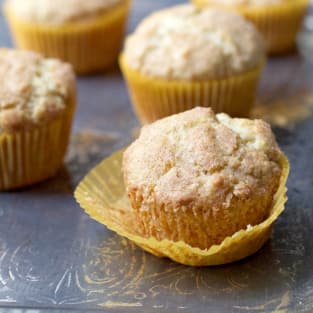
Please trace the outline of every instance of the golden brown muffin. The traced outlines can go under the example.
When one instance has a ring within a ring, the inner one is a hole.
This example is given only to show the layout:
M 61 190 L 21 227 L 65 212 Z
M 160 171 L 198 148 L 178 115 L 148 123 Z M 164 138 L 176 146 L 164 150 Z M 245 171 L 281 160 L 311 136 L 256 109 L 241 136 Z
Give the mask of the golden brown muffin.
M 225 112 L 232 116 L 243 117 L 248 115 L 255 101 L 256 86 L 265 60 L 265 46 L 262 38 L 254 26 L 236 14 L 216 9 L 200 9 L 195 6 L 188 4 L 165 9 L 155 13 L 143 20 L 134 32 L 127 38 L 124 50 L 120 59 L 120 63 L 129 91 L 135 111 L 143 124 L 150 123 L 160 118 L 187 110 L 197 106 L 211 107 L 217 112 Z
M 173 79 L 182 81 L 216 79 L 234 75 L 248 71 L 257 67 L 264 59 L 265 54 L 263 40 L 254 27 L 239 16 L 235 14 L 216 9 L 207 9 L 201 10 L 192 5 L 178 5 L 155 13 L 143 20 L 134 32 L 127 38 L 123 54 L 128 66 L 146 76 L 165 79 Z
M 233 119 L 225 114 L 214 114 L 212 110 L 207 108 L 195 108 L 195 109 L 165 118 L 143 128 L 139 138 L 124 152 L 123 163 L 124 179 L 130 201 L 136 217 L 137 232 L 145 237 L 153 237 L 159 240 L 183 241 L 191 246 L 205 249 L 222 242 L 225 237 L 231 236 L 240 230 L 259 224 L 269 216 L 274 196 L 280 183 L 282 154 L 268 124 L 261 120 Z
M 73 96 L 74 92 L 75 80 L 71 66 L 56 59 L 46 59 L 42 56 L 36 53 L 25 51 L 21 51 L 5 49 L 0 49 L 0 93 L 1 97 L 0 108 L 0 132 L 25 130 L 53 120 L 62 114 L 67 108 L 69 98 Z
M 46 59 L 37 53 L 5 49 L 0 49 L 0 190 L 23 186 L 46 178 L 54 174 L 61 165 L 69 137 L 70 129 L 75 103 L 75 77 L 71 66 L 56 59 Z
M 103 70 L 111 66 L 116 62 L 121 45 L 126 20 L 130 2 L 129 0 L 52 0 L 5 0 L 4 11 L 9 23 L 15 41 L 18 47 L 35 51 L 42 53 L 47 56 L 52 57 L 59 58 L 72 64 L 77 72 L 84 73 Z
M 43 24 L 57 25 L 75 21 L 79 21 L 88 20 L 100 15 L 115 6 L 121 4 L 124 0 L 66 0 L 67 1 L 61 0 L 26 0 L 28 1 L 20 0 L 7 0 L 7 5 L 14 12 L 17 17 L 25 21 Z

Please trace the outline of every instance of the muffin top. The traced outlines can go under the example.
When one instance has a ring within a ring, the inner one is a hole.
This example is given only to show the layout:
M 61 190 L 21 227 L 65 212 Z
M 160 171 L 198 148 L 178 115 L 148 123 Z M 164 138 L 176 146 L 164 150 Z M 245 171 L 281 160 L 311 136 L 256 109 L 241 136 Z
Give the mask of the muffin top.
M 213 4 L 225 6 L 247 6 L 256 7 L 272 5 L 278 5 L 282 3 L 290 2 L 294 2 L 298 0 L 207 0 L 205 1 L 209 4 Z
M 211 8 L 200 9 L 192 4 L 177 6 L 157 12 L 143 20 L 134 33 L 127 38 L 123 56 L 127 65 L 145 75 L 157 78 L 181 80 L 200 80 L 222 78 L 256 68 L 261 63 L 265 56 L 265 47 L 261 36 L 253 25 L 234 13 Z
M 38 0 L 6 0 L 6 6 L 13 11 L 15 15 L 23 20 L 33 22 L 47 24 L 59 24 L 90 19 L 101 14 L 107 10 L 120 3 L 125 2 L 125 0 Z
M 125 151 L 123 161 L 123 168 L 125 183 L 128 193 L 133 192 L 140 194 L 141 210 L 148 210 L 152 202 L 168 210 L 182 210 L 186 208 L 206 208 L 208 216 L 219 210 L 235 210 L 242 207 L 248 207 L 255 211 L 259 208 L 270 208 L 279 184 L 281 173 L 281 163 L 282 153 L 279 148 L 269 125 L 262 120 L 234 119 L 225 114 L 214 114 L 210 108 L 196 108 L 191 110 L 159 120 L 152 124 L 143 127 L 139 138 Z
M 69 102 L 75 93 L 75 77 L 71 65 L 67 64 L 55 59 L 46 59 L 39 54 L 33 52 L 4 49 L 0 49 L 0 131 L 17 131 L 30 128 L 57 118 L 66 108 Z

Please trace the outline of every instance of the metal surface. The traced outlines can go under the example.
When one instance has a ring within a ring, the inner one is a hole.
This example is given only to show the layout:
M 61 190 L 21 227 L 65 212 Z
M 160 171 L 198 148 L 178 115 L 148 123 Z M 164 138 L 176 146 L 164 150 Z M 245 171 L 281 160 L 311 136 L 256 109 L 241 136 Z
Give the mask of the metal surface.
M 114 70 L 104 75 L 79 78 L 79 102 L 71 146 L 64 169 L 55 178 L 30 188 L 16 192 L 0 194 L 0 302 L 1 312 L 66 312 L 70 310 L 88 312 L 97 311 L 112 312 L 162 312 L 166 313 L 185 312 L 247 313 L 254 312 L 292 312 L 313 313 L 313 178 L 313 119 L 311 115 L 313 108 L 313 67 L 302 62 L 298 55 L 271 59 L 264 74 L 259 99 L 262 104 L 255 113 L 259 116 L 265 116 L 281 127 L 274 127 L 279 143 L 290 159 L 292 170 L 289 181 L 289 200 L 286 211 L 275 225 L 272 239 L 256 254 L 240 262 L 227 266 L 208 268 L 190 268 L 175 264 L 166 259 L 159 259 L 143 252 L 128 241 L 117 236 L 86 216 L 73 199 L 72 193 L 79 180 L 100 160 L 132 140 L 137 123 L 131 110 L 125 86 L 118 70 Z M 174 2 L 168 1 L 135 0 L 130 29 L 134 27 L 138 20 L 152 10 Z M 4 47 L 11 44 L 2 18 L 0 24 L 0 42 Z

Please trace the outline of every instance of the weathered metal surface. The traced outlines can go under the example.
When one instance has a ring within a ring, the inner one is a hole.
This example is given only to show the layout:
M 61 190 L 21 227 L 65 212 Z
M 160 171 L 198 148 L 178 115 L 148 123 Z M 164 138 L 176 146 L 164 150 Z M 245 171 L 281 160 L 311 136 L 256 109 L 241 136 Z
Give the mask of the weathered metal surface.
M 131 141 L 137 124 L 131 109 L 123 81 L 117 68 L 104 75 L 79 78 L 79 105 L 70 149 L 64 169 L 54 178 L 41 184 L 20 191 L 0 194 L 0 312 L 44 312 L 91 311 L 118 312 L 162 312 L 166 313 L 183 312 L 249 313 L 254 312 L 290 312 L 313 313 L 313 143 L 312 137 L 313 131 L 313 67 L 303 62 L 298 55 L 271 59 L 265 71 L 259 94 L 259 106 L 254 115 L 269 118 L 273 124 L 279 143 L 290 159 L 292 170 L 289 181 L 289 200 L 286 211 L 275 225 L 272 240 L 256 254 L 240 262 L 226 266 L 209 268 L 190 268 L 175 264 L 165 259 L 159 259 L 145 253 L 128 241 L 117 236 L 86 216 L 73 199 L 72 193 L 79 180 L 100 160 Z M 158 1 L 136 0 L 134 6 L 130 29 L 149 11 L 177 1 Z M 0 24 L 0 45 L 11 45 L 2 18 Z

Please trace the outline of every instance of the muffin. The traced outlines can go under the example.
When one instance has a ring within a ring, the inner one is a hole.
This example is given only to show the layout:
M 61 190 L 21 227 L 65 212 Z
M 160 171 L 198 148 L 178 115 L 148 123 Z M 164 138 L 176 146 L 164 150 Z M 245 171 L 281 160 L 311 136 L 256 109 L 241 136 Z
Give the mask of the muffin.
M 270 54 L 280 54 L 285 53 L 291 50 L 295 47 L 296 37 L 301 27 L 303 18 L 305 15 L 309 5 L 309 0 L 191 0 L 196 4 L 202 7 L 207 6 L 214 6 L 230 10 L 236 11 L 252 22 L 257 27 L 264 37 L 267 45 L 267 49 Z
M 78 73 L 87 73 L 106 69 L 111 66 L 116 62 L 120 48 L 125 26 L 130 0 L 53 0 L 6 0 L 4 7 L 5 14 L 9 23 L 13 36 L 18 47 L 39 52 L 49 57 L 55 57 L 71 63 Z
M 4 49 L 0 49 L 0 190 L 6 190 L 36 183 L 55 174 L 62 164 L 69 138 L 72 118 L 75 106 L 75 77 L 71 66 L 56 59 L 46 59 L 41 55 L 33 52 Z
M 129 90 L 135 110 L 140 120 L 145 124 L 166 116 L 190 109 L 196 106 L 211 107 L 217 112 L 225 112 L 233 116 L 247 116 L 254 103 L 256 87 L 265 58 L 265 50 L 263 40 L 255 28 L 238 15 L 216 9 L 200 9 L 195 6 L 186 4 L 174 7 L 157 12 L 146 18 L 127 39 L 124 50 L 120 58 L 120 64 L 128 85 Z
M 284 209 L 286 199 L 286 183 L 289 172 L 289 162 L 278 146 L 268 124 L 260 120 L 234 119 L 224 114 L 215 115 L 210 108 L 196 108 L 187 112 L 165 118 L 143 128 L 140 137 L 128 148 L 116 152 L 96 166 L 80 183 L 75 192 L 76 199 L 88 215 L 118 234 L 129 239 L 145 250 L 159 257 L 167 257 L 182 264 L 193 266 L 219 265 L 236 261 L 246 257 L 259 250 L 270 237 L 272 226 Z
M 137 233 L 146 238 L 153 237 L 160 241 L 165 239 L 175 242 L 182 241 L 193 247 L 207 249 L 214 245 L 219 245 L 226 237 L 234 235 L 238 231 L 260 224 L 267 219 L 273 206 L 273 198 L 278 189 L 282 172 L 281 162 L 283 155 L 276 142 L 269 125 L 262 120 L 234 119 L 225 114 L 214 114 L 210 108 L 196 108 L 192 110 L 165 118 L 143 128 L 138 139 L 125 151 L 123 159 L 123 170 L 126 189 L 135 216 Z

